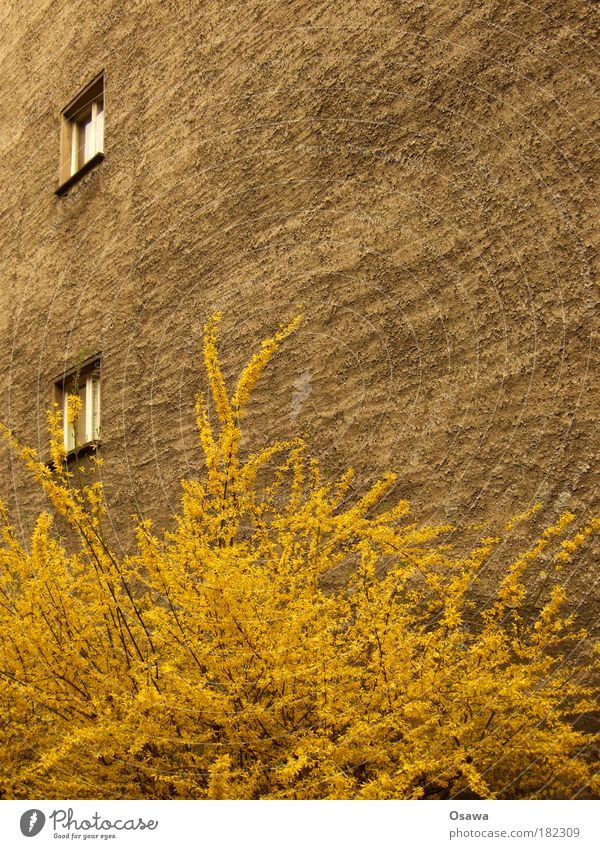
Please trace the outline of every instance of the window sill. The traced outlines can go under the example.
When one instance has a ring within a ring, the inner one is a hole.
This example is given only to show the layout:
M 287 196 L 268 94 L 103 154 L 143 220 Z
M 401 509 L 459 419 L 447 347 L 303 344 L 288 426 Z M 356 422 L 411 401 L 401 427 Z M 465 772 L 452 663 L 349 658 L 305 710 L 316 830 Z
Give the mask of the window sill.
M 67 452 L 67 460 L 75 459 L 79 456 L 84 456 L 95 452 L 100 445 L 100 440 L 95 440 L 84 443 Z
M 100 440 L 87 442 L 70 450 L 66 454 L 66 460 L 67 464 L 74 462 L 83 457 L 96 453 L 101 444 Z M 45 464 L 47 468 L 53 471 L 55 467 L 54 461 L 50 460 Z
M 73 174 L 55 190 L 55 194 L 59 196 L 67 192 L 69 188 L 77 182 L 88 172 L 105 158 L 105 154 L 102 152 L 97 152 L 77 171 Z

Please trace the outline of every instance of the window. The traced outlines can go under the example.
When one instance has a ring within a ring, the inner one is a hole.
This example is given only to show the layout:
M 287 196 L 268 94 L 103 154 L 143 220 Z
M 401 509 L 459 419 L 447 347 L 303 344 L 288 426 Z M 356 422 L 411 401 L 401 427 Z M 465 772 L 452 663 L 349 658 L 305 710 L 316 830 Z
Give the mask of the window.
M 81 366 L 69 372 L 56 383 L 57 400 L 62 411 L 64 436 L 64 446 L 67 452 L 74 452 L 82 448 L 90 448 L 99 441 L 100 433 L 100 358 L 96 356 L 90 360 L 86 360 Z M 78 395 L 81 403 L 79 416 L 74 423 L 69 423 L 69 395 Z
M 103 158 L 104 140 L 104 78 L 102 74 L 90 84 L 67 107 L 62 114 L 60 146 L 59 186 L 57 193 L 63 192 L 75 181 Z

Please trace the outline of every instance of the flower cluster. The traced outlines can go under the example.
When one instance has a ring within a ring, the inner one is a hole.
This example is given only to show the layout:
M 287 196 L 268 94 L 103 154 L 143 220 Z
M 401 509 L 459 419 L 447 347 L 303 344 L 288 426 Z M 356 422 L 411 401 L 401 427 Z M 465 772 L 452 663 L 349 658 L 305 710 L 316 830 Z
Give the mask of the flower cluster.
M 51 513 L 40 515 L 29 546 L 20 544 L 4 510 L 0 556 L 0 796 L 7 798 L 451 798 L 459 794 L 488 798 L 563 797 L 598 793 L 588 734 L 573 725 L 576 717 L 593 709 L 592 661 L 577 663 L 571 648 L 585 637 L 565 615 L 565 595 L 559 580 L 560 563 L 575 556 L 600 524 L 597 519 L 570 533 L 575 517 L 565 513 L 511 563 L 500 564 L 501 544 L 517 520 L 527 522 L 532 511 L 519 516 L 499 536 L 482 538 L 470 551 L 458 555 L 459 528 L 422 526 L 410 519 L 406 501 L 381 507 L 396 478 L 388 474 L 367 491 L 356 495 L 351 471 L 327 481 L 300 438 L 278 443 L 255 454 L 240 456 L 240 427 L 248 397 L 266 364 L 297 325 L 297 319 L 261 345 L 230 394 L 219 362 L 216 317 L 205 327 L 204 360 L 211 387 L 211 406 L 199 398 L 197 418 L 206 471 L 200 479 L 183 480 L 181 508 L 167 533 L 156 534 L 149 519 L 138 523 L 136 553 L 126 558 L 110 549 L 102 530 L 105 509 L 100 484 L 77 486 L 65 458 L 59 413 L 50 414 L 52 469 L 4 431 L 78 541 L 68 547 L 54 531 Z M 547 587 L 531 610 L 530 579 L 554 551 Z M 495 590 L 480 577 L 494 555 Z

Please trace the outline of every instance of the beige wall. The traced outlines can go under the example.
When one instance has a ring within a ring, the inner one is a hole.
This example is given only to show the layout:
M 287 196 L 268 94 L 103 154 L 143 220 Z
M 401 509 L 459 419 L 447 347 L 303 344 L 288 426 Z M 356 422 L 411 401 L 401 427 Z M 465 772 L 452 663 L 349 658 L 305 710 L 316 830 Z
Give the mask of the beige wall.
M 0 410 L 27 440 L 44 445 L 43 412 L 51 398 L 51 378 L 74 362 L 81 351 L 103 351 L 103 469 L 116 525 L 135 507 L 161 518 L 176 504 L 177 480 L 201 464 L 193 427 L 193 398 L 205 380 L 199 368 L 201 326 L 213 309 L 224 309 L 224 353 L 229 375 L 239 368 L 253 345 L 302 304 L 307 322 L 267 373 L 247 424 L 263 439 L 305 431 L 331 473 L 353 464 L 365 481 L 387 468 L 400 473 L 401 488 L 425 519 L 501 518 L 540 496 L 551 513 L 567 504 L 585 512 L 598 506 L 597 352 L 595 272 L 598 238 L 594 180 L 597 175 L 597 9 L 593 3 L 557 0 L 539 7 L 509 1 L 441 4 L 387 1 L 258 3 L 47 0 L 33 4 L 4 3 L 0 18 L 0 365 Z M 106 84 L 106 160 L 64 196 L 57 198 L 59 111 L 104 67 Z M 3 451 L 4 491 L 24 518 L 31 496 Z

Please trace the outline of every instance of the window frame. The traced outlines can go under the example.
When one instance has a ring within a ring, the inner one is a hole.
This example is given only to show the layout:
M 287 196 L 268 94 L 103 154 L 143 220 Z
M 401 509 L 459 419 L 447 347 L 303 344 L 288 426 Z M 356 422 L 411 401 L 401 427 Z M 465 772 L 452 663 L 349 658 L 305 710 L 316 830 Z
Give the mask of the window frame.
M 104 137 L 105 91 L 104 73 L 102 70 L 62 111 L 61 116 L 59 164 L 59 184 L 55 194 L 60 195 L 96 165 L 104 159 Z M 81 133 L 85 133 L 84 126 L 91 124 L 92 151 L 87 158 L 81 158 Z M 90 120 L 83 123 L 82 118 L 89 111 Z
M 63 426 L 63 444 L 67 457 L 75 456 L 83 452 L 89 452 L 95 450 L 100 444 L 102 406 L 101 361 L 102 357 L 100 353 L 83 361 L 77 366 L 69 370 L 54 382 L 55 401 L 61 410 Z M 68 397 L 76 386 L 80 393 L 83 386 L 85 393 L 81 414 L 83 422 L 82 428 L 71 428 L 67 423 Z M 78 436 L 82 436 L 81 442 L 77 443 Z

